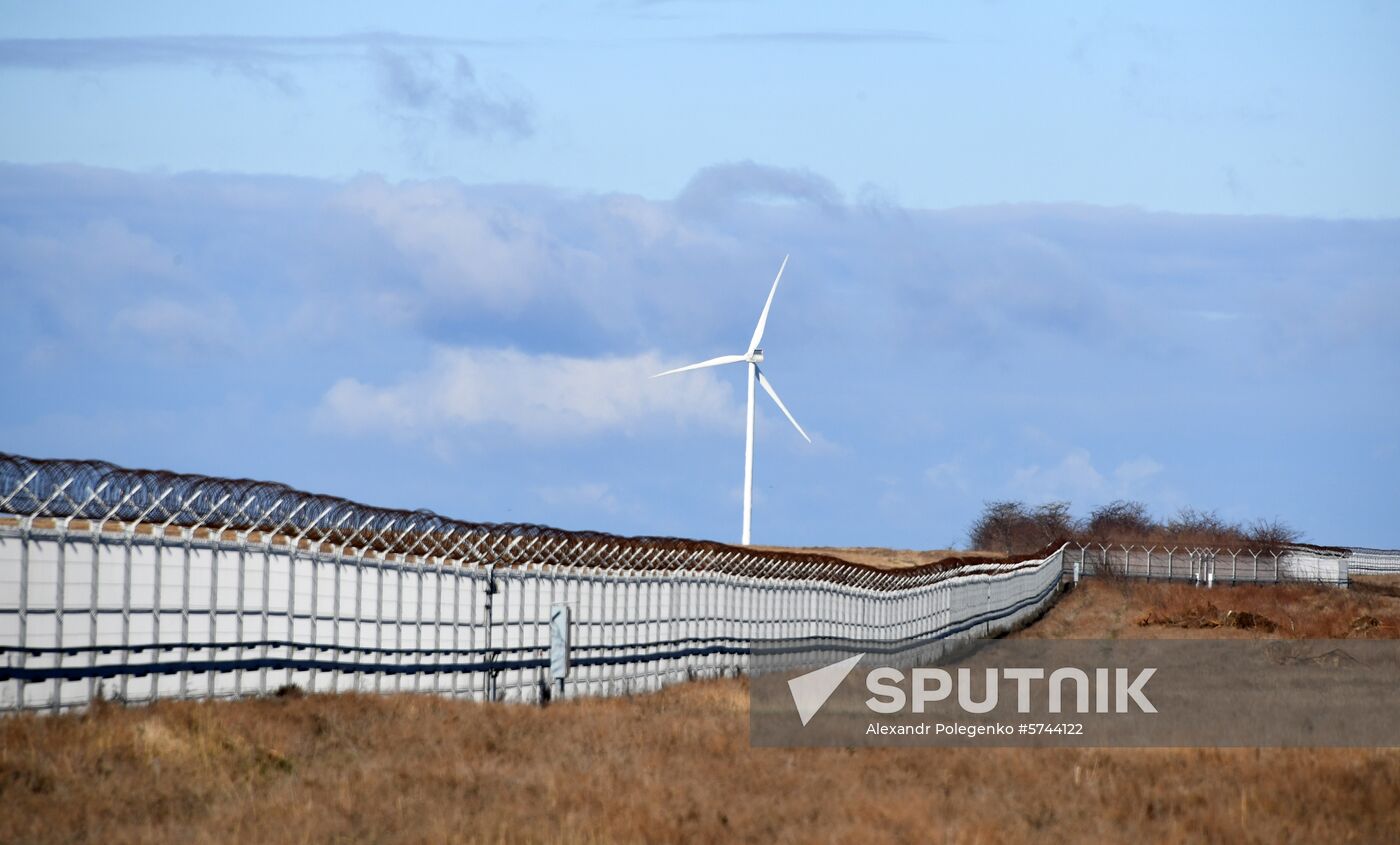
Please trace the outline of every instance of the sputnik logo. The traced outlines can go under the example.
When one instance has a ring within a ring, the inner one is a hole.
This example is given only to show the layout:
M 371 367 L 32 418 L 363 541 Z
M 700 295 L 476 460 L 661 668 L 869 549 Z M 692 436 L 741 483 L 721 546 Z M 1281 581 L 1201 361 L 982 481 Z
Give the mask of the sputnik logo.
M 803 727 L 811 720 L 864 656 L 860 654 L 788 680 L 788 684 Z

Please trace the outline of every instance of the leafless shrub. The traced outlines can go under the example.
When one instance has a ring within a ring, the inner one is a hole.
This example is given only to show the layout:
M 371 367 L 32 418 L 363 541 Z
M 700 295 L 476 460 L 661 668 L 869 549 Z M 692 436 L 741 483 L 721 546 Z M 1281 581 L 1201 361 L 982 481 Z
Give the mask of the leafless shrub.
M 1163 526 L 1165 538 L 1174 543 L 1190 545 L 1237 545 L 1245 540 L 1244 530 L 1237 524 L 1228 522 L 1213 511 L 1203 511 L 1187 507 L 1182 509 Z
M 1248 545 L 1270 548 L 1277 548 L 1302 541 L 1301 532 L 1280 520 L 1276 518 L 1267 520 L 1261 519 L 1255 520 L 1244 534 L 1244 540 Z
M 1092 511 L 1084 527 L 1084 532 L 1096 540 L 1121 542 L 1145 540 L 1160 532 L 1160 527 L 1150 515 L 1145 505 L 1141 502 L 1125 500 L 1115 500 Z
M 999 551 L 1010 554 L 1014 545 L 1016 535 L 1026 521 L 1027 514 L 1023 503 L 1011 501 L 984 502 L 984 510 L 970 529 L 969 538 L 971 548 L 980 550 Z
M 1053 502 L 1033 507 L 1018 501 L 988 502 L 969 532 L 971 548 L 1010 554 L 1027 553 L 1060 539 L 1074 539 L 1082 543 L 1121 546 L 1131 545 L 1204 546 L 1222 548 L 1248 547 L 1256 549 L 1277 549 L 1302 540 L 1302 532 L 1279 520 L 1257 520 L 1247 527 L 1228 521 L 1215 512 L 1186 507 L 1164 522 L 1155 519 L 1143 503 L 1129 500 L 1117 500 L 1094 509 L 1081 523 L 1073 520 L 1068 502 Z M 1099 564 L 1105 572 L 1115 569 L 1115 563 L 1106 559 Z
M 1068 502 L 1053 502 L 1030 508 L 1018 501 L 987 502 L 984 509 L 968 534 L 973 549 L 1002 552 L 1008 555 L 1030 553 L 1053 541 L 1071 536 L 1075 532 Z
M 1076 525 L 1070 511 L 1070 502 L 1058 501 L 1038 506 L 1032 513 L 1032 517 L 1040 534 L 1039 543 L 1044 544 L 1057 539 L 1062 539 L 1075 533 Z

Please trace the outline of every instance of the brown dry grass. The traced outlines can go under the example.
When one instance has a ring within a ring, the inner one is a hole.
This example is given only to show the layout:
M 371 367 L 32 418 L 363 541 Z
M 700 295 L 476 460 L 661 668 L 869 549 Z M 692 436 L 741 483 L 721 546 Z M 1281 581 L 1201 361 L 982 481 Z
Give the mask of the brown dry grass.
M 1223 587 L 1207 590 L 1187 584 L 1090 577 L 1061 599 L 1045 618 L 1014 636 L 1068 639 L 1123 638 L 1245 638 L 1258 636 L 1303 639 L 1400 638 L 1400 578 L 1354 578 L 1351 589 L 1299 584 Z M 1236 621 L 1245 613 L 1270 623 L 1252 629 Z
M 752 546 L 758 550 L 785 552 L 803 552 L 827 555 L 851 562 L 889 569 L 898 569 L 914 567 L 955 558 L 987 560 L 992 561 L 1004 559 L 1005 555 L 998 552 L 950 550 L 910 550 L 869 547 L 800 547 Z
M 0 720 L 0 842 L 444 842 L 448 841 L 639 842 L 999 842 L 1031 840 L 1089 842 L 1384 842 L 1400 827 L 1400 750 L 1024 749 L 754 749 L 747 742 L 747 690 L 742 680 L 685 684 L 648 697 L 559 702 L 546 709 L 460 702 L 425 696 L 317 696 L 216 703 L 163 703 L 141 709 L 105 705 L 83 715 Z M 1321 610 L 1339 624 L 1355 611 L 1393 620 L 1400 593 L 1286 587 L 1204 591 L 1171 586 L 1088 581 L 1023 635 L 1150 635 L 1134 621 L 1150 611 L 1188 608 L 1203 596 L 1224 606 L 1285 617 Z M 1211 635 L 1253 636 L 1255 632 L 1210 630 Z

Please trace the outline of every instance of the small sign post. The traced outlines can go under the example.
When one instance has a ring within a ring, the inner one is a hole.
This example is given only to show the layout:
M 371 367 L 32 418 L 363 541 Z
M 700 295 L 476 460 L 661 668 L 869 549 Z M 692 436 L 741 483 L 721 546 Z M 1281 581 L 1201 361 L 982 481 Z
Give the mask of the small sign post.
M 557 693 L 562 696 L 564 683 L 569 671 L 569 648 L 570 644 L 569 629 L 570 613 L 568 604 L 556 604 L 551 607 L 549 628 L 550 632 L 550 671 Z

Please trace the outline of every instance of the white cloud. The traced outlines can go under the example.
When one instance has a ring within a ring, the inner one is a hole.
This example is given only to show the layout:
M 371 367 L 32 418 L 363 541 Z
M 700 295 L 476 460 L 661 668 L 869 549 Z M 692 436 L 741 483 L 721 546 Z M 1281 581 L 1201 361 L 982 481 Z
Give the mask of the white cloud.
M 969 486 L 967 481 L 966 474 L 960 462 L 956 461 L 949 461 L 940 463 L 928 468 L 924 473 L 926 480 L 934 486 L 963 492 L 967 491 Z
M 573 251 L 554 240 L 541 216 L 517 211 L 505 204 L 470 201 L 458 186 L 448 182 L 389 184 L 376 176 L 358 179 L 337 195 L 338 205 L 370 220 L 384 233 L 417 274 L 423 287 L 436 298 L 450 302 L 468 301 L 500 311 L 512 312 L 531 299 L 544 276 L 561 267 Z
M 1008 485 L 1013 494 L 1034 503 L 1063 500 L 1090 505 L 1117 498 L 1143 495 L 1146 483 L 1164 470 L 1162 465 L 1149 457 L 1143 456 L 1120 463 L 1109 472 L 1104 472 L 1095 467 L 1089 450 L 1074 447 L 1057 464 L 1047 467 L 1036 464 L 1023 467 L 1015 471 Z
M 25 231 L 0 224 L 0 252 L 13 275 L 44 281 L 37 289 L 70 307 L 76 297 L 91 296 L 94 286 L 122 287 L 122 283 L 130 280 L 182 283 L 189 277 L 176 252 L 117 218 L 100 217 L 82 225 L 52 233 L 36 230 Z
M 454 182 L 390 182 L 367 175 L 337 190 L 331 205 L 370 225 L 369 247 L 387 244 L 392 251 L 390 277 L 371 283 L 375 312 L 409 324 L 414 317 L 460 321 L 497 317 L 568 320 L 570 331 L 626 333 L 632 341 L 640 326 L 662 333 L 659 323 L 690 324 L 696 311 L 677 299 L 703 282 L 714 288 L 714 274 L 732 272 L 734 264 L 719 257 L 734 253 L 735 243 L 753 240 L 731 238 L 679 217 L 672 205 L 629 195 L 579 196 L 522 187 L 467 187 Z M 712 289 L 705 289 L 707 309 L 722 301 Z
M 1131 487 L 1160 473 L 1163 469 L 1162 465 L 1149 457 L 1143 456 L 1120 464 L 1113 470 L 1113 477 L 1118 484 L 1123 487 Z
M 1100 494 L 1106 484 L 1105 478 L 1093 466 L 1089 451 L 1082 449 L 1073 449 L 1057 464 L 1047 468 L 1037 464 L 1023 467 L 1015 471 L 1010 482 L 1011 489 L 1021 496 L 1035 502 L 1065 499 L 1071 500 L 1089 498 Z
M 369 54 L 377 67 L 384 102 L 400 119 L 410 123 L 443 121 L 454 130 L 468 136 L 489 138 L 499 135 L 515 140 L 526 138 L 534 132 L 533 110 L 522 96 L 489 91 L 479 83 L 471 62 L 459 52 L 447 57 L 422 50 L 407 52 L 390 50 L 382 47 Z
M 829 179 L 807 170 L 783 168 L 760 164 L 752 161 L 740 161 L 713 165 L 702 168 L 693 176 L 677 198 L 677 205 L 692 210 L 719 211 L 734 202 L 744 200 L 773 200 L 812 205 L 819 208 L 832 209 L 840 207 L 843 201 L 840 192 Z
M 230 302 L 223 298 L 198 305 L 166 299 L 155 298 L 142 303 L 121 308 L 112 316 L 112 328 L 120 332 L 134 333 L 164 349 L 186 353 L 194 353 L 233 349 L 238 335 L 238 315 Z
M 607 431 L 632 431 L 649 421 L 668 420 L 674 425 L 735 426 L 742 417 L 729 386 L 712 370 L 653 380 L 648 377 L 673 365 L 652 352 L 629 357 L 579 358 L 551 355 L 531 355 L 515 350 L 440 347 L 424 369 L 387 386 L 373 386 L 352 378 L 341 379 L 324 394 L 316 416 L 321 425 L 352 434 L 380 432 L 409 437 L 439 434 L 444 431 L 482 425 L 502 425 L 523 435 L 548 437 L 592 434 Z

